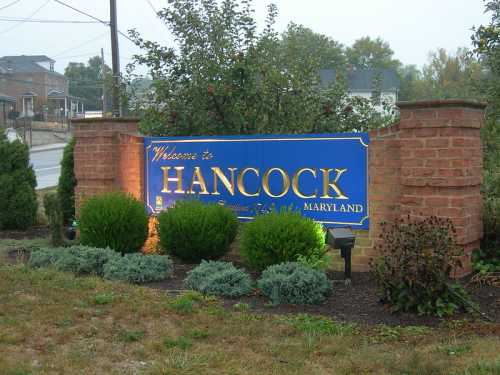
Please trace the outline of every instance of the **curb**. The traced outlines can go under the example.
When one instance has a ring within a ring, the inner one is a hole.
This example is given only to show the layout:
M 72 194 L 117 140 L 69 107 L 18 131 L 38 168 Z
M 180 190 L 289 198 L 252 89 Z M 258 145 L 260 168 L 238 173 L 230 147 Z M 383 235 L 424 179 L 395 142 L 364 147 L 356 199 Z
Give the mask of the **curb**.
M 29 151 L 30 153 L 34 153 L 46 151 L 62 149 L 68 144 L 66 143 L 58 143 L 54 144 L 40 146 L 36 146 L 32 147 Z

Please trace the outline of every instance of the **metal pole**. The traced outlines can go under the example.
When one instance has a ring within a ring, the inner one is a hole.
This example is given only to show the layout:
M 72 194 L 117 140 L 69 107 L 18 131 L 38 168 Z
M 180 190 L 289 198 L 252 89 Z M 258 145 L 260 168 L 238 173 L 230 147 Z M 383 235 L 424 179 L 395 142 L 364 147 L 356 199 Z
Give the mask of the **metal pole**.
M 341 249 L 341 255 L 343 259 L 344 257 L 344 276 L 346 283 L 346 284 L 350 284 L 351 278 L 351 249 L 350 247 L 346 247 Z
M 110 0 L 110 20 L 111 38 L 112 60 L 113 80 L 112 105 L 112 109 L 113 117 L 120 117 L 120 77 L 119 54 L 118 44 L 117 23 L 116 4 L 116 0 Z
M 101 49 L 101 71 L 103 83 L 102 90 L 102 117 L 106 117 L 106 109 L 107 105 L 106 100 L 106 89 L 105 72 L 105 68 L 104 51 L 102 47 Z

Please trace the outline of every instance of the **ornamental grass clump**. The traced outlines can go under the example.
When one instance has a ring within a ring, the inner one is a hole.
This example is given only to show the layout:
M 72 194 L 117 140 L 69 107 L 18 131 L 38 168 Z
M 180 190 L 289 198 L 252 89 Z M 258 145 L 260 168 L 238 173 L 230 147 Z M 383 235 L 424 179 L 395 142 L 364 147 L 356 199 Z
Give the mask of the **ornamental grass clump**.
M 189 272 L 184 282 L 186 288 L 198 291 L 204 294 L 229 297 L 239 297 L 248 294 L 252 291 L 252 282 L 250 276 L 242 270 L 235 267 L 232 263 L 217 261 L 202 261 L 201 264 Z
M 258 281 L 258 288 L 269 298 L 273 304 L 318 304 L 324 301 L 326 297 L 330 294 L 332 289 L 331 284 L 324 272 L 319 271 L 305 265 L 295 262 L 288 262 L 271 266 L 262 272 L 261 278 Z
M 131 196 L 118 192 L 110 192 L 102 195 L 91 197 L 84 203 L 80 210 L 79 226 L 81 243 L 88 246 L 104 248 L 108 247 L 123 254 L 126 253 L 138 252 L 143 245 L 147 237 L 148 231 L 148 216 L 143 204 Z
M 173 264 L 170 258 L 166 255 L 154 255 L 132 254 L 126 254 L 126 255 L 114 258 L 105 264 L 103 272 L 104 279 L 126 281 L 133 283 L 144 283 L 164 280 L 172 275 L 173 271 Z
M 184 261 L 197 262 L 203 259 L 217 259 L 226 254 L 237 233 L 238 221 L 233 211 L 226 207 L 215 204 L 205 204 L 196 200 L 178 201 L 175 206 L 161 213 L 158 218 L 158 229 L 160 244 L 163 250 L 178 257 Z
M 287 209 L 279 211 L 275 211 L 256 217 L 254 221 L 245 224 L 243 228 L 240 251 L 243 258 L 250 266 L 256 269 L 261 270 L 271 265 L 286 262 L 295 262 L 299 257 L 302 259 L 308 259 L 322 253 L 325 246 L 325 235 L 320 224 L 308 218 L 304 217 L 298 212 Z
M 453 269 L 462 266 L 458 257 L 464 253 L 456 245 L 453 238 L 455 231 L 453 224 L 449 219 L 432 217 L 422 220 L 414 221 L 409 218 L 397 220 L 390 224 L 383 223 L 380 237 L 383 241 L 376 248 L 380 255 L 371 262 L 372 271 L 379 288 L 383 301 L 391 305 L 393 311 L 415 312 L 419 314 L 432 314 L 440 316 L 452 315 L 461 307 L 468 308 L 470 304 L 469 299 L 461 285 L 450 280 L 450 275 Z

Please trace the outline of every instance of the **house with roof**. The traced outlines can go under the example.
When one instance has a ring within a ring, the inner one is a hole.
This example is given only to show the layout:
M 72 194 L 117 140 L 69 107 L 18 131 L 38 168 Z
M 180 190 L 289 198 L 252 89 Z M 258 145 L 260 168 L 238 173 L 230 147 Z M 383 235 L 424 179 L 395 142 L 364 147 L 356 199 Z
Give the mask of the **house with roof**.
M 394 106 L 398 99 L 400 88 L 400 80 L 396 71 L 392 69 L 350 69 L 344 78 L 348 88 L 349 95 L 353 97 L 359 97 L 367 99 L 371 101 L 377 111 L 383 112 L 385 108 Z M 337 81 L 337 72 L 333 69 L 322 69 L 320 72 L 320 85 L 324 90 Z
M 47 120 L 54 120 L 64 118 L 83 117 L 84 111 L 84 103 L 82 99 L 69 95 L 69 79 L 54 70 L 55 61 L 44 55 L 23 55 L 19 56 L 8 56 L 0 57 L 0 93 L 10 98 L 15 98 L 15 107 L 21 118 L 37 116 Z M 0 111 L 2 106 L 0 103 Z

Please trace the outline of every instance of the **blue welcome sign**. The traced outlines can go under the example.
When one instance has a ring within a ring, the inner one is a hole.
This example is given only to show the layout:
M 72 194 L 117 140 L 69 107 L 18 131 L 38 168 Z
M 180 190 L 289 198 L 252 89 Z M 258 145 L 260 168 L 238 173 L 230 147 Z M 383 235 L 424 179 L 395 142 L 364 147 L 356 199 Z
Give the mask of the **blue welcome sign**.
M 348 226 L 359 229 L 368 229 L 367 174 L 367 158 L 369 138 L 367 133 L 343 133 L 339 134 L 243 136 L 193 137 L 182 138 L 172 137 L 145 137 L 145 183 L 146 205 L 149 213 L 154 214 L 173 206 L 176 201 L 193 198 L 225 205 L 233 209 L 241 220 L 250 220 L 259 214 L 283 207 L 293 207 L 304 215 L 328 226 Z

